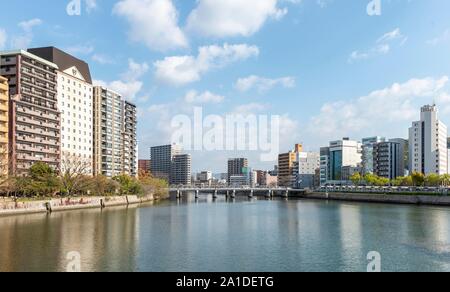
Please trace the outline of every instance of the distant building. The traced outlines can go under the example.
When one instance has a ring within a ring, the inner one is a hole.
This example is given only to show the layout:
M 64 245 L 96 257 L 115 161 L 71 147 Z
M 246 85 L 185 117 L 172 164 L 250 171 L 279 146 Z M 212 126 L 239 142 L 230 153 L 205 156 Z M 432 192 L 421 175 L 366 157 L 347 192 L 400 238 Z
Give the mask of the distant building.
M 236 176 L 231 176 L 229 182 L 229 186 L 234 187 L 242 187 L 249 186 L 249 181 L 247 176 L 241 175 L 234 175 Z
M 361 166 L 343 166 L 342 169 L 342 177 L 341 179 L 342 183 L 349 182 L 350 182 L 353 175 L 359 173 L 357 174 L 361 174 L 363 171 L 363 167 Z
M 387 138 L 375 136 L 377 137 L 373 137 L 367 138 L 362 139 L 362 170 L 361 174 L 364 175 L 369 174 L 373 174 L 374 172 L 374 164 L 373 153 L 374 145 L 381 142 L 385 142 Z
M 412 126 L 409 130 L 409 163 L 411 172 L 417 172 L 425 174 L 438 174 L 440 175 L 448 173 L 448 158 L 447 141 L 448 135 L 447 126 L 438 119 L 438 108 L 434 105 L 427 105 L 421 108 L 421 117 L 420 121 L 413 122 Z
M 179 155 L 174 155 L 171 168 L 170 184 L 177 185 L 184 185 L 188 186 L 192 184 L 192 159 L 190 154 L 177 154 Z
M 351 167 L 356 168 L 361 166 L 362 158 L 362 152 L 361 143 L 356 141 L 351 141 L 348 137 L 341 140 L 330 142 L 329 147 L 321 148 L 321 162 L 320 166 L 321 170 L 321 185 L 328 183 L 335 184 L 345 183 L 347 179 L 348 169 L 345 169 L 346 173 L 343 173 L 343 167 Z
M 212 172 L 210 171 L 203 171 L 199 173 L 198 173 L 197 177 L 197 181 L 201 182 L 202 183 L 208 183 L 212 181 L 213 177 Z
M 145 173 L 151 173 L 151 160 L 139 160 L 138 163 L 138 167 L 140 173 L 141 171 Z
M 151 165 L 152 175 L 155 177 L 167 180 L 169 183 L 171 174 L 172 162 L 175 155 L 181 154 L 181 147 L 178 145 L 165 145 L 159 146 L 151 147 Z
M 228 159 L 228 176 L 227 178 L 228 182 L 231 182 L 231 177 L 234 176 L 241 176 L 245 174 L 245 173 L 246 168 L 248 168 L 248 159 L 244 158 L 236 158 L 232 159 Z
M 404 147 L 401 143 L 395 142 L 386 142 L 378 143 L 374 145 L 373 155 L 374 159 L 374 172 L 377 176 L 387 178 L 391 180 L 401 177 L 405 176 L 404 157 Z
M 305 188 L 314 189 L 314 182 L 316 174 L 316 170 L 320 168 L 320 154 L 313 152 L 301 152 L 297 154 L 297 160 L 294 164 L 293 176 L 295 177 L 295 182 L 290 186 L 301 189 Z
M 295 184 L 296 176 L 294 168 L 294 164 L 297 160 L 299 153 L 303 151 L 303 146 L 300 144 L 296 144 L 294 150 L 287 153 L 280 154 L 278 160 L 278 182 L 279 186 L 286 187 L 291 187 Z

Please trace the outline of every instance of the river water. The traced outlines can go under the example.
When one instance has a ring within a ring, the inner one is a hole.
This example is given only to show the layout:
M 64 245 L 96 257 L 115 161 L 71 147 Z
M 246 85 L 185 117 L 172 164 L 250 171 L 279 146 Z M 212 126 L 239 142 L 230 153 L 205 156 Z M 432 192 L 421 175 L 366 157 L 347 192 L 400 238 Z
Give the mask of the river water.
M 66 257 L 73 251 L 80 256 L 80 267 L 82 271 L 165 271 L 196 272 L 221 271 L 225 272 L 246 271 L 272 272 L 283 271 L 366 271 L 369 263 L 367 256 L 370 251 L 377 251 L 381 256 L 381 271 L 450 271 L 450 208 L 319 201 L 311 200 L 249 200 L 241 198 L 231 201 L 220 198 L 216 200 L 206 196 L 196 200 L 191 197 L 181 200 L 127 207 L 108 208 L 104 210 L 86 210 L 8 217 L 0 217 L 0 271 L 65 271 L 75 259 Z

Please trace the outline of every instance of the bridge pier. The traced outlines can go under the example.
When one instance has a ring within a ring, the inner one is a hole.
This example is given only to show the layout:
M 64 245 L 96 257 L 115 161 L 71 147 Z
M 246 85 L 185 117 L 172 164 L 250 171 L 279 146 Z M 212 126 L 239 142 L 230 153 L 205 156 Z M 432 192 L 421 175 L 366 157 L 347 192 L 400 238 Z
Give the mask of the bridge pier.
M 252 190 L 254 189 L 250 190 L 250 193 L 248 197 L 251 199 L 252 197 L 253 199 L 254 194 L 254 190 Z
M 218 191 L 217 188 L 214 192 L 213 197 L 213 199 L 217 199 L 218 197 Z
M 286 190 L 283 197 L 285 198 L 289 198 L 289 191 L 287 188 Z
M 176 197 L 178 199 L 182 198 L 181 197 L 181 191 L 178 189 L 177 188 Z
M 266 195 L 267 200 L 268 199 L 272 198 L 273 194 L 272 196 L 272 192 L 270 189 Z
M 232 199 L 236 198 L 236 190 L 234 189 L 232 193 L 231 198 L 234 198 Z
M 198 199 L 199 197 L 199 190 L 196 190 L 195 195 L 195 199 Z

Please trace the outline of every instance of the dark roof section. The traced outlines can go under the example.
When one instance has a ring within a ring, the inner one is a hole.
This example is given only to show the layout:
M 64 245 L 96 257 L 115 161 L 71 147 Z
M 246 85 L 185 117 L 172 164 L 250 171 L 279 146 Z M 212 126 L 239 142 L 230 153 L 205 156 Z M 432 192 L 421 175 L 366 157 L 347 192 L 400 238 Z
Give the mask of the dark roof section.
M 81 60 L 74 57 L 73 56 L 54 47 L 44 47 L 40 48 L 36 48 L 28 49 L 28 52 L 56 64 L 61 72 L 66 70 L 71 67 L 76 66 L 82 75 L 86 82 L 92 84 L 92 80 L 90 72 L 89 65 L 85 62 Z

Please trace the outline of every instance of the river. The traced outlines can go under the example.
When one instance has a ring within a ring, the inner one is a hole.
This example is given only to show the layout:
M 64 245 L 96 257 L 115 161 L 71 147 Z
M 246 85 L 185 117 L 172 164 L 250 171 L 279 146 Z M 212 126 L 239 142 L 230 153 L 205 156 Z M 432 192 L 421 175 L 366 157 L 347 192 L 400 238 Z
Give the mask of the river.
M 288 271 L 367 271 L 367 254 L 373 250 L 381 254 L 381 271 L 450 271 L 450 208 L 415 206 L 318 201 L 312 200 L 271 200 L 239 198 L 230 202 L 222 198 L 216 200 L 205 196 L 196 201 L 192 196 L 179 201 L 170 201 L 136 206 L 62 212 L 61 213 L 0 217 L 0 271 L 65 271 L 73 258 L 66 258 L 71 251 L 79 254 L 81 271 L 178 271 L 183 272 L 238 271 L 281 272 Z

